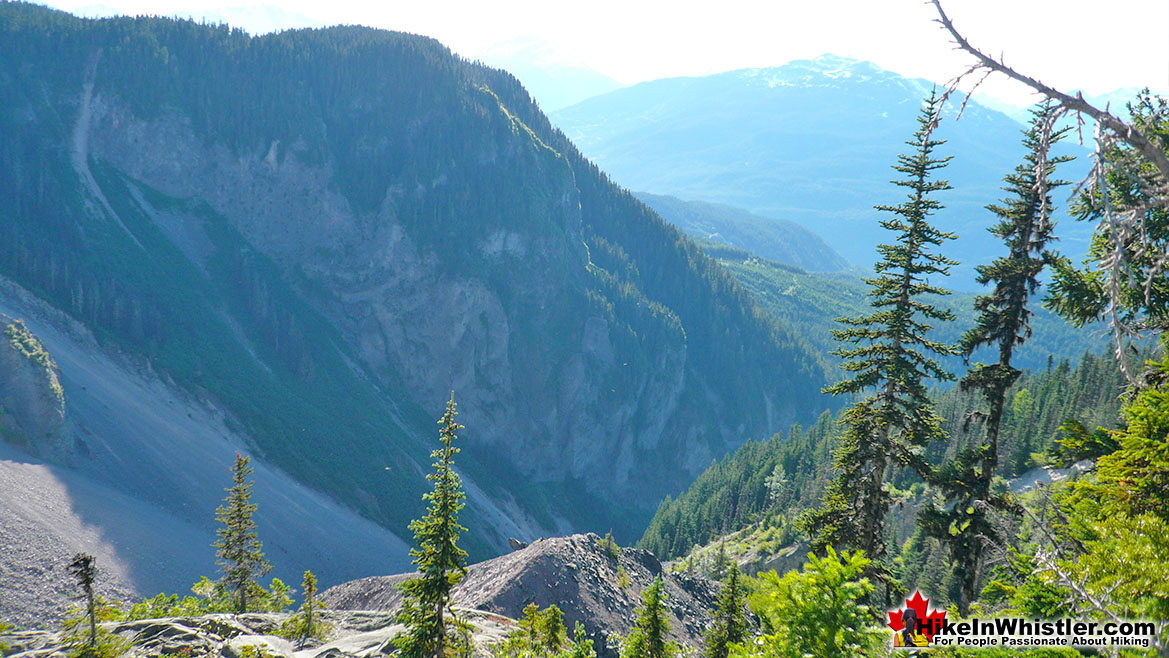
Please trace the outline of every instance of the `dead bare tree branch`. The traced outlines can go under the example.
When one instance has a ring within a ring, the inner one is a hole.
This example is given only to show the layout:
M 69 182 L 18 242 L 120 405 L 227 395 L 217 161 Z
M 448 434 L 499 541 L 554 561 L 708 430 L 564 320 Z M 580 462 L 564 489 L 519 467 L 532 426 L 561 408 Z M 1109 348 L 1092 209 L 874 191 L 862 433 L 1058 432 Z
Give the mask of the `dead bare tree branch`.
M 1165 179 L 1169 181 L 1169 156 L 1150 141 L 1144 133 L 1107 111 L 1097 108 L 1083 99 L 1082 94 L 1070 95 L 1047 85 L 1036 79 L 1018 72 L 1001 61 L 990 57 L 974 46 L 957 30 L 944 10 L 939 0 L 929 0 L 939 14 L 938 22 L 947 30 L 959 48 L 974 56 L 980 63 L 969 72 L 981 69 L 1000 73 L 1024 84 L 1067 108 L 1090 116 L 1103 127 L 1131 146 L 1158 169 Z
M 1130 382 L 1136 383 L 1138 376 L 1131 368 L 1127 357 L 1128 347 L 1141 337 L 1141 327 L 1150 324 L 1131 310 L 1131 301 L 1124 296 L 1141 287 L 1148 307 L 1154 288 L 1169 269 L 1169 261 L 1163 242 L 1150 239 L 1146 226 L 1147 215 L 1155 209 L 1169 208 L 1169 154 L 1163 145 L 1156 144 L 1141 124 L 1122 120 L 1110 112 L 1108 105 L 1102 110 L 1087 102 L 1081 94 L 1072 95 L 1054 88 L 1005 64 L 1003 57 L 995 59 L 974 46 L 957 29 L 942 7 L 941 0 L 927 0 L 939 13 L 936 21 L 948 32 L 956 47 L 972 56 L 976 62 L 949 82 L 944 99 L 955 93 L 967 78 L 981 74 L 976 84 L 968 91 L 962 105 L 963 110 L 974 89 L 991 73 L 998 73 L 1026 85 L 1054 102 L 1058 107 L 1057 113 L 1045 128 L 1045 134 L 1055 128 L 1056 118 L 1072 113 L 1077 116 L 1081 139 L 1085 115 L 1095 121 L 1093 167 L 1086 178 L 1072 192 L 1095 200 L 1101 222 L 1097 230 L 1106 237 L 1109 248 L 1097 255 L 1095 265 L 1104 278 L 1106 301 L 1098 317 L 1106 322 L 1111 330 L 1116 358 L 1123 373 Z M 1119 206 L 1114 203 L 1109 190 L 1110 176 L 1131 185 L 1146 201 L 1134 204 L 1129 200 Z

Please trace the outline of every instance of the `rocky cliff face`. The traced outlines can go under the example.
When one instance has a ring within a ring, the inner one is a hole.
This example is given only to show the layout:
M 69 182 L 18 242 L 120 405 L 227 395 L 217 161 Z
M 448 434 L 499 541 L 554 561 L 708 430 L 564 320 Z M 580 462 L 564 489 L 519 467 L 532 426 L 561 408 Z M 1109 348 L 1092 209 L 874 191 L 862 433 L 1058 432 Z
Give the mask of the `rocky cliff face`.
M 517 471 L 541 481 L 578 480 L 602 496 L 644 496 L 640 478 L 633 477 L 639 454 L 656 451 L 686 386 L 686 352 L 682 344 L 622 345 L 613 340 L 615 319 L 590 309 L 584 289 L 592 277 L 581 227 L 579 192 L 565 159 L 535 140 L 505 149 L 482 144 L 479 155 L 483 168 L 510 171 L 546 193 L 545 202 L 529 211 L 542 221 L 516 230 L 506 222 L 455 222 L 459 244 L 456 256 L 415 240 L 394 209 L 393 198 L 404 185 L 391 180 L 385 201 L 374 211 L 360 212 L 336 192 L 337 180 L 328 166 L 302 163 L 297 153 L 274 140 L 263 157 L 259 151 L 235 158 L 226 149 L 206 146 L 183 119 L 170 113 L 149 121 L 132 115 L 115 99 L 98 94 L 91 110 L 81 114 L 92 157 L 126 175 L 137 206 L 203 271 L 216 266 L 219 257 L 197 214 L 153 203 L 145 188 L 163 193 L 165 199 L 200 199 L 284 272 L 298 272 L 305 303 L 327 320 L 359 367 L 377 386 L 409 392 L 398 404 L 427 407 L 455 392 L 476 453 L 504 455 Z M 244 256 L 239 266 L 251 323 L 279 323 L 279 302 L 266 292 L 263 278 L 251 272 Z M 421 203 L 481 173 L 454 166 L 436 176 L 429 188 L 411 190 Z M 680 452 L 696 463 L 707 464 L 713 453 L 704 436 L 678 436 Z M 293 354 L 293 370 L 307 378 L 313 366 L 311 355 Z M 288 351 L 312 353 L 313 346 L 304 341 Z M 619 380 L 623 395 L 615 395 L 614 380 Z
M 740 440 L 769 433 L 817 410 L 807 407 L 823 376 L 786 331 L 758 312 L 726 275 L 631 196 L 613 186 L 551 126 L 511 76 L 459 60 L 431 39 L 357 28 L 337 28 L 262 37 L 167 20 L 82 21 L 27 4 L 0 8 L 0 99 L 9 109 L 0 120 L 11 139 L 0 145 L 0 191 L 15 202 L 0 211 L 0 272 L 89 327 L 104 342 L 148 361 L 169 383 L 222 409 L 228 425 L 275 465 L 400 534 L 419 513 L 434 419 L 453 389 L 467 430 L 461 467 L 471 496 L 467 516 L 473 551 L 502 551 L 505 537 L 610 528 L 630 539 L 658 501 Z

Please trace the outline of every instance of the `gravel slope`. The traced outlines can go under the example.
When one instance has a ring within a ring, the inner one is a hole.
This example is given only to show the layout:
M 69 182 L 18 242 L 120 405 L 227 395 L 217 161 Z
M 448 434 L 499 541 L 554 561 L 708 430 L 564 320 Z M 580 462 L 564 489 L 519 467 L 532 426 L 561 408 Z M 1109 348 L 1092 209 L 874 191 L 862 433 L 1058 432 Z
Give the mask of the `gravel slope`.
M 184 593 L 199 575 L 214 576 L 214 511 L 230 482 L 229 468 L 236 452 L 250 453 L 245 439 L 234 432 L 214 405 L 174 389 L 149 369 L 103 349 L 86 329 L 10 282 L 0 278 L 0 313 L 23 320 L 58 363 L 66 401 L 66 414 L 81 448 L 64 464 L 48 464 L 0 442 L 0 617 L 27 623 L 58 618 L 63 606 L 62 593 L 70 589 L 63 566 L 75 551 L 84 550 L 97 555 L 107 587 L 121 598 L 164 591 Z M 325 586 L 354 578 L 408 568 L 408 546 L 396 536 L 254 457 L 258 530 L 277 577 L 298 585 L 304 570 L 311 568 Z

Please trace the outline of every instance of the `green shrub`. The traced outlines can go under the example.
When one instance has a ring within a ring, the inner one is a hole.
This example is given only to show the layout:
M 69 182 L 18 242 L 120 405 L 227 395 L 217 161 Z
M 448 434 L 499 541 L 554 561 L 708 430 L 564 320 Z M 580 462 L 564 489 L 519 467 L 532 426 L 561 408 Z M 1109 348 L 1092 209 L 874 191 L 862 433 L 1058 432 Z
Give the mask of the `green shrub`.
M 276 658 L 275 655 L 270 652 L 265 648 L 254 645 L 245 645 L 241 647 L 240 654 L 240 658 Z
M 576 623 L 573 641 L 568 640 L 562 613 L 556 605 L 550 606 L 541 612 L 535 604 L 529 604 L 524 610 L 517 629 L 511 632 L 505 640 L 492 646 L 492 655 L 496 658 L 595 658 L 596 654 L 591 640 L 582 624 Z
M 218 613 L 229 613 L 234 611 L 232 599 L 222 585 L 211 580 L 204 576 L 190 588 L 194 596 L 189 595 L 181 598 L 176 594 L 161 593 L 136 603 L 121 614 L 124 620 L 152 619 L 170 617 L 190 617 Z M 248 598 L 250 611 L 259 612 L 282 612 L 291 605 L 292 590 L 277 578 L 273 578 L 268 589 L 256 585 L 250 590 Z
M 619 587 L 624 590 L 630 586 L 631 582 L 629 577 L 623 566 L 618 566 L 617 573 L 617 582 Z
M 766 633 L 754 643 L 746 645 L 733 645 L 731 653 L 732 658 L 835 658 L 839 656 L 872 656 L 883 644 L 884 633 L 874 624 L 872 612 L 865 603 L 874 588 L 862 574 L 870 562 L 861 552 L 850 555 L 847 551 L 838 555 L 829 547 L 823 559 L 811 554 L 802 571 L 792 571 L 781 578 L 773 571 L 760 575 L 761 587 L 750 596 L 750 607 L 760 617 Z
M 100 624 L 100 622 L 119 621 L 125 616 L 116 604 L 98 595 L 95 600 L 95 617 L 99 623 L 96 627 L 96 635 L 91 638 L 88 613 L 84 608 L 75 606 L 68 613 L 63 623 L 62 641 L 68 658 L 117 658 L 131 649 L 131 642 L 116 635 Z
M 14 630 L 14 625 L 0 620 L 0 655 L 6 655 L 10 649 L 9 645 L 3 640 L 3 635 Z
M 611 531 L 609 531 L 604 538 L 598 540 L 598 544 L 602 550 L 610 559 L 615 560 L 619 558 L 620 548 L 613 538 Z

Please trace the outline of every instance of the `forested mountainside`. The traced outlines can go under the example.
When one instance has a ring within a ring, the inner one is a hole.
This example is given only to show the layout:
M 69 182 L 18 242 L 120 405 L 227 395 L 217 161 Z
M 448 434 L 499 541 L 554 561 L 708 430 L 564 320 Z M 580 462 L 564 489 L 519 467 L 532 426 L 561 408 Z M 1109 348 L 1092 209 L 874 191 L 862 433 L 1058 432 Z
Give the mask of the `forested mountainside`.
M 830 331 L 840 328 L 835 320 L 842 317 L 854 317 L 866 311 L 870 302 L 863 277 L 851 272 L 809 272 L 799 267 L 759 257 L 756 253 L 696 237 L 697 242 L 706 254 L 717 261 L 756 299 L 757 303 L 785 324 L 792 326 L 811 345 L 826 369 L 836 370 L 841 360 L 830 353 L 839 347 Z M 1075 327 L 1046 309 L 1037 308 L 1033 319 L 1034 331 L 1028 342 L 1019 346 L 1015 358 L 1019 367 L 1038 370 L 1046 366 L 1050 359 L 1077 358 L 1086 351 L 1098 351 L 1110 342 L 1101 330 Z M 974 323 L 974 293 L 956 292 L 945 297 L 933 297 L 933 302 L 954 313 L 954 322 L 938 322 L 933 334 L 936 339 L 948 344 L 956 343 L 961 334 Z M 961 372 L 963 366 L 961 357 L 955 355 L 942 359 L 951 372 Z M 991 357 L 987 349 L 975 353 L 975 360 Z
M 819 503 L 824 487 L 832 476 L 832 456 L 839 439 L 838 419 L 827 411 L 808 428 L 798 425 L 765 441 L 751 441 L 712 465 L 680 496 L 664 500 L 638 544 L 664 560 L 686 555 L 692 548 L 758 523 L 776 528 L 785 543 L 801 537 L 794 523 L 801 512 Z M 1090 432 L 1098 427 L 1117 428 L 1124 380 L 1112 356 L 1084 353 L 1076 366 L 1066 359 L 1026 373 L 1009 391 L 1010 404 L 1004 411 L 999 473 L 1006 478 L 1016 477 L 1037 466 L 1061 461 L 1056 442 L 1063 434 L 1060 428 L 1078 423 Z M 931 463 L 940 463 L 964 443 L 962 424 L 967 414 L 984 406 L 976 395 L 953 388 L 932 393 L 949 439 L 930 446 L 926 454 Z M 905 469 L 892 476 L 892 484 L 906 491 L 921 479 Z
M 432 39 L 358 27 L 300 30 L 254 38 L 239 30 L 160 18 L 81 19 L 27 3 L 5 2 L 0 14 L 0 274 L 83 324 L 104 347 L 142 360 L 170 386 L 205 401 L 266 460 L 399 534 L 418 513 L 435 414 L 454 389 L 465 426 L 471 548 L 478 558 L 501 549 L 507 528 L 543 532 L 609 528 L 631 538 L 660 498 L 749 436 L 768 436 L 795 420 L 811 420 L 827 403 L 818 393 L 826 374 L 802 341 L 763 312 L 720 266 L 589 162 L 550 124 L 512 76 L 461 60 Z
M 764 258 L 815 272 L 831 272 L 847 269 L 850 265 L 841 255 L 816 234 L 793 222 L 760 216 L 732 206 L 700 201 L 685 201 L 674 196 L 636 193 L 637 197 L 666 220 L 702 243 L 703 240 L 746 250 Z
M 728 204 L 766 217 L 792 221 L 814 232 L 853 264 L 868 268 L 876 258 L 875 246 L 885 239 L 872 206 L 897 202 L 902 193 L 888 187 L 889 169 L 912 130 L 917 107 L 934 83 L 904 77 L 868 62 L 830 55 L 774 67 L 731 71 L 704 76 L 654 80 L 619 89 L 552 113 L 556 125 L 620 184 L 644 192 Z M 958 121 L 943 120 L 935 136 L 949 141 L 939 148 L 939 156 L 955 156 L 942 175 L 955 187 L 938 198 L 945 208 L 936 215 L 939 228 L 959 234 L 952 250 L 963 263 L 954 269 L 950 286 L 974 291 L 974 265 L 991 259 L 999 243 L 984 230 L 989 220 L 984 206 L 999 197 L 1001 179 L 1021 156 L 1016 121 L 971 100 Z M 1088 231 L 1083 225 L 1062 221 L 1059 249 L 1076 256 L 1086 252 Z M 1058 177 L 1079 181 L 1089 168 L 1087 156 L 1057 171 Z M 1060 151 L 1086 156 L 1086 151 L 1067 140 Z M 1066 194 L 1054 198 L 1061 211 L 1065 209 Z M 948 119 L 958 112 L 956 104 L 946 110 Z

